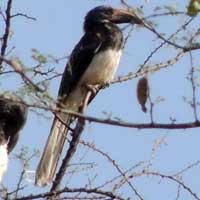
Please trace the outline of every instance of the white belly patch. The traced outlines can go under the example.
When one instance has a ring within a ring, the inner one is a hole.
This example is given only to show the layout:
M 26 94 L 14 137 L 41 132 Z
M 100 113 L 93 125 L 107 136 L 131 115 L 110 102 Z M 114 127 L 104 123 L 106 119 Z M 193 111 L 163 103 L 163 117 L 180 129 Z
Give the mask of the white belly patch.
M 82 76 L 79 82 L 76 87 L 71 93 L 67 99 L 67 100 L 66 104 L 65 102 L 66 108 L 70 108 L 72 110 L 77 111 L 78 107 L 82 104 L 86 94 L 86 90 L 83 86 L 83 85 L 87 85 L 104 84 L 108 83 L 113 79 L 119 64 L 120 59 L 122 51 L 120 50 L 117 51 L 115 50 L 110 49 L 99 53 L 95 55 L 92 61 Z
M 118 67 L 121 55 L 121 50 L 115 51 L 117 50 L 108 49 L 110 50 L 102 51 L 95 55 L 92 61 L 85 72 L 84 73 L 79 83 L 82 84 L 103 84 L 111 81 L 114 77 L 116 71 Z

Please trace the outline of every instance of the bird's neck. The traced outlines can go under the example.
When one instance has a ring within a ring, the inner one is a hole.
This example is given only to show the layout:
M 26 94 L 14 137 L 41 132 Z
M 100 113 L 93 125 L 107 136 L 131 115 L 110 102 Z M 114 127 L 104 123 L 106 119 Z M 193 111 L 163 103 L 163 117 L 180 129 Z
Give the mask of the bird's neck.
M 105 48 L 103 49 L 106 49 L 106 47 L 116 49 L 121 49 L 123 45 L 123 37 L 122 32 L 119 27 L 112 23 L 99 23 L 101 24 L 96 24 L 96 26 L 95 27 L 90 29 L 89 32 L 93 32 L 92 33 L 100 36 L 102 40 L 103 46 L 105 45 Z

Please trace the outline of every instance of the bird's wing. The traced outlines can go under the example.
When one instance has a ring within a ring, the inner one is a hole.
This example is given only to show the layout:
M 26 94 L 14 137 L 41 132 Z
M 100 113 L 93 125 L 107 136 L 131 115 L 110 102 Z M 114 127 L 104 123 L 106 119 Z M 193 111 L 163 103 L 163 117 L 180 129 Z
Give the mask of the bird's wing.
M 59 91 L 57 96 L 61 99 L 67 97 L 77 84 L 83 74 L 91 62 L 94 56 L 101 50 L 101 46 L 103 42 L 102 39 L 101 35 L 90 33 L 85 33 L 85 34 L 81 39 L 72 52 L 64 72 L 62 78 Z
M 77 84 L 85 70 L 86 70 L 95 54 L 97 53 L 101 44 L 101 39 L 98 35 L 94 35 L 90 33 L 86 33 L 82 38 L 73 50 L 64 72 L 61 82 L 60 87 L 58 94 L 58 102 L 57 106 L 60 107 L 67 102 L 66 99 L 70 94 L 73 90 Z M 58 114 L 58 116 L 55 116 L 53 123 L 44 151 L 37 169 L 36 176 L 36 184 L 40 186 L 44 186 L 51 182 L 53 179 L 58 162 L 66 139 L 68 128 L 65 124 L 69 125 L 71 121 L 71 117 L 68 115 Z

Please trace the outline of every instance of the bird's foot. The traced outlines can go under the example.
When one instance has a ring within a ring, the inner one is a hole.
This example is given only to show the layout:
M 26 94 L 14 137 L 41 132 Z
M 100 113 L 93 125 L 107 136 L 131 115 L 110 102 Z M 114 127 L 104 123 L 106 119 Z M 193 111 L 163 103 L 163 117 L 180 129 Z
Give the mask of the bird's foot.
M 100 89 L 104 89 L 109 87 L 110 86 L 110 82 L 106 82 L 100 86 Z
M 100 88 L 100 85 L 98 84 L 94 85 L 90 85 L 89 84 L 85 85 L 86 89 L 92 93 L 94 95 L 96 95 L 98 92 Z

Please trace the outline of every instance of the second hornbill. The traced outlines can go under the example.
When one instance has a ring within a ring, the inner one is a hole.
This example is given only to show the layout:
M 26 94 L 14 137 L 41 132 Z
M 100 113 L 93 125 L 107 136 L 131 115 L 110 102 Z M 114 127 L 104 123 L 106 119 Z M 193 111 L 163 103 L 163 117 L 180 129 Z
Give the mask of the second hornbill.
M 116 24 L 126 23 L 137 24 L 143 24 L 143 22 L 131 12 L 124 9 L 117 9 L 107 6 L 98 6 L 87 13 L 84 24 L 84 31 L 85 33 L 70 55 L 69 60 L 64 71 L 59 90 L 57 107 L 78 112 L 82 105 L 88 91 L 85 85 L 96 85 L 98 84 L 103 85 L 110 82 L 113 78 L 118 67 L 123 47 L 123 35 L 121 30 Z M 69 115 L 63 114 L 58 114 L 54 119 L 50 134 L 49 136 L 42 156 L 36 172 L 36 184 L 40 186 L 44 186 L 52 182 L 58 162 L 66 137 L 69 128 L 64 124 L 70 124 L 72 119 Z
M 18 140 L 20 132 L 26 121 L 27 117 L 27 110 L 28 112 L 27 105 L 23 104 L 22 100 L 14 95 L 6 94 L 2 95 L 0 95 L 0 183 L 2 178 L 2 177 L 7 168 L 8 160 L 8 154 L 12 151 L 16 144 Z

